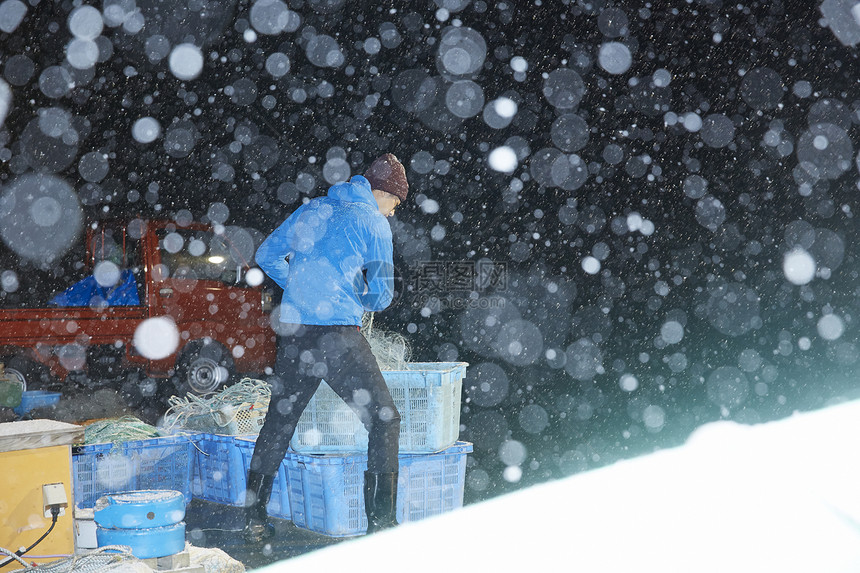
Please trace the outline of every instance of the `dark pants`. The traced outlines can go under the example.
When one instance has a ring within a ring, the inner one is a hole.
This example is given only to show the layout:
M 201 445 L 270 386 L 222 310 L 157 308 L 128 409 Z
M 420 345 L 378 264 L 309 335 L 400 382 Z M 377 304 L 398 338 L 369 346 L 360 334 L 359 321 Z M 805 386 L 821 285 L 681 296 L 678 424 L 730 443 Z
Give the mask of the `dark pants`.
M 271 379 L 272 395 L 267 415 L 256 444 L 250 469 L 265 475 L 274 475 L 286 453 L 300 416 L 323 379 L 354 411 L 369 432 L 368 455 L 368 471 L 382 473 L 398 471 L 398 460 L 400 417 L 368 342 L 355 326 L 328 326 L 298 325 L 295 333 L 279 337 L 277 358 L 274 375 Z

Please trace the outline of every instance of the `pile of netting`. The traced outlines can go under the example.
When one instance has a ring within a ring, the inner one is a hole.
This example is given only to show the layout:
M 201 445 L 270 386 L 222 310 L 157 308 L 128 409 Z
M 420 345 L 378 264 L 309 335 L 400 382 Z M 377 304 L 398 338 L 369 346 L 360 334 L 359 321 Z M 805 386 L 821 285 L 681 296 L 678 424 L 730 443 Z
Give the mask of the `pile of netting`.
M 271 387 L 265 381 L 249 378 L 243 379 L 219 392 L 205 397 L 189 394 L 184 397 L 174 396 L 169 397 L 169 408 L 164 417 L 163 428 L 167 431 L 172 431 L 178 428 L 224 434 L 235 434 L 258 433 L 271 398 Z
M 9 550 L 0 548 L 0 556 L 5 555 L 18 562 L 24 568 L 14 570 L 37 573 L 152 573 L 153 569 L 143 561 L 134 556 L 130 547 L 122 545 L 111 545 L 92 550 L 87 553 L 73 556 L 34 567 Z M 246 569 L 242 563 L 234 559 L 222 550 L 215 548 L 198 548 L 186 542 L 185 549 L 189 554 L 191 568 L 202 567 L 205 573 L 244 573 Z
M 82 555 L 77 555 L 34 567 L 29 566 L 23 559 L 16 559 L 25 566 L 20 571 L 38 573 L 98 573 L 102 572 L 123 573 L 151 573 L 153 569 L 132 555 L 130 547 L 116 545 L 118 546 L 105 546 Z
M 373 324 L 373 313 L 365 313 L 362 317 L 361 332 L 367 340 L 381 370 L 405 370 L 411 359 L 411 350 L 405 338 L 401 334 L 374 329 Z
M 234 559 L 221 549 L 215 548 L 198 548 L 186 543 L 186 548 L 189 552 L 192 566 L 200 566 L 204 568 L 205 573 L 244 573 L 246 569 L 242 563 Z
M 130 441 L 159 437 L 164 435 L 159 429 L 132 416 L 126 416 L 116 419 L 100 420 L 85 426 L 85 444 L 122 443 Z

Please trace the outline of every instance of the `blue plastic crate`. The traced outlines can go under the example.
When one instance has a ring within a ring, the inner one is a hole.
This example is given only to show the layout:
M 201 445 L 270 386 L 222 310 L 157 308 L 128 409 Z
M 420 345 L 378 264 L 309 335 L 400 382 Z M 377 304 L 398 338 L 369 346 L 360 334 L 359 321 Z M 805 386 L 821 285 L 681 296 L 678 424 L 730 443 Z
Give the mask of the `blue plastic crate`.
M 194 449 L 191 437 L 182 435 L 176 435 L 129 442 L 124 443 L 124 451 L 135 460 L 135 466 L 137 473 L 137 490 L 174 490 L 182 492 L 188 504 L 192 498 L 191 485 L 194 457 L 193 453 Z
M 291 519 L 291 514 L 287 490 L 287 468 L 283 460 L 273 483 L 273 487 L 269 503 L 267 505 L 267 514 L 273 517 L 289 520 Z M 257 436 L 253 436 L 237 437 L 236 444 L 242 454 L 243 462 L 243 478 L 248 472 L 253 454 L 255 443 Z
M 57 404 L 62 394 L 59 392 L 51 392 L 43 390 L 23 391 L 20 405 L 16 406 L 13 411 L 20 416 L 33 409 Z
M 72 465 L 74 502 L 77 506 L 83 508 L 92 508 L 98 498 L 107 493 L 115 493 L 136 489 L 137 480 L 133 460 L 124 453 L 121 445 L 107 443 L 77 446 L 73 446 Z
M 178 435 L 125 442 L 120 444 L 96 444 L 73 447 L 73 486 L 76 505 L 82 508 L 92 508 L 97 499 L 105 494 L 132 490 L 151 489 L 163 489 L 181 491 L 187 503 L 192 500 L 191 481 L 194 457 L 192 440 L 189 436 Z
M 399 451 L 407 453 L 425 453 L 441 451 L 455 443 L 459 436 L 462 383 L 468 364 L 464 362 L 433 362 L 429 363 L 408 363 L 406 369 L 381 372 L 401 417 Z M 291 444 L 293 451 L 307 454 L 330 453 L 354 453 L 367 452 L 368 433 L 356 414 L 324 381 L 308 404 L 298 422 Z
M 196 448 L 192 489 L 193 497 L 207 501 L 236 506 L 243 506 L 246 481 L 242 455 L 235 443 L 234 436 L 203 433 L 197 433 L 195 437 Z
M 342 454 L 310 455 L 289 453 L 284 460 L 287 470 L 287 488 L 292 515 L 291 519 L 295 526 L 333 537 L 355 536 L 366 532 L 367 526 L 363 493 L 364 475 L 367 465 L 367 456 L 362 454 Z M 472 443 L 459 442 L 440 452 L 428 454 L 400 454 L 399 459 L 399 471 L 396 519 L 401 523 L 418 520 L 462 507 L 465 482 L 466 457 L 472 450 Z
M 255 436 L 247 437 L 202 433 L 194 434 L 197 447 L 195 454 L 196 459 L 192 487 L 193 497 L 207 501 L 241 507 L 245 502 L 246 478 L 253 452 Z M 289 505 L 282 502 L 285 497 L 281 492 L 286 490 L 286 482 L 285 469 L 282 465 L 274 482 L 271 498 L 267 508 L 269 515 L 286 519 L 290 519 Z

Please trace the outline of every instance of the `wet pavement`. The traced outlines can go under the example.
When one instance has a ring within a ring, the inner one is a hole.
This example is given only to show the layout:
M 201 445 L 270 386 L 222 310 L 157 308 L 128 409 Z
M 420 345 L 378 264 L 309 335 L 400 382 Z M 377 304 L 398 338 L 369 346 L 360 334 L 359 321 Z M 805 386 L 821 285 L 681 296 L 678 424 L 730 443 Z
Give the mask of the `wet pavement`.
M 270 518 L 270 522 L 275 526 L 276 535 L 264 545 L 250 544 L 246 543 L 242 535 L 243 519 L 243 510 L 239 508 L 195 499 L 189 505 L 186 512 L 186 540 L 195 546 L 219 548 L 235 559 L 243 563 L 248 571 L 344 541 L 351 538 L 333 538 L 296 527 L 289 521 Z

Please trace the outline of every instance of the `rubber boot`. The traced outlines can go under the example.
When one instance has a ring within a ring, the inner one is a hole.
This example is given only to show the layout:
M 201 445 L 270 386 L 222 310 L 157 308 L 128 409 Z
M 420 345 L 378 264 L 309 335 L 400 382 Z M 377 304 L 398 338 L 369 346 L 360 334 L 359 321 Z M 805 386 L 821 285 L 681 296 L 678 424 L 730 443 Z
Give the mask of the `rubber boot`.
M 261 474 L 253 471 L 249 471 L 246 488 L 245 515 L 246 526 L 243 533 L 246 541 L 253 543 L 259 543 L 272 537 L 275 533 L 274 526 L 269 523 L 266 508 L 270 499 L 274 480 L 274 476 Z
M 366 471 L 364 475 L 364 491 L 365 507 L 368 523 L 367 534 L 396 526 L 398 524 L 396 518 L 396 507 L 398 476 L 398 472 L 384 473 L 377 473 Z

